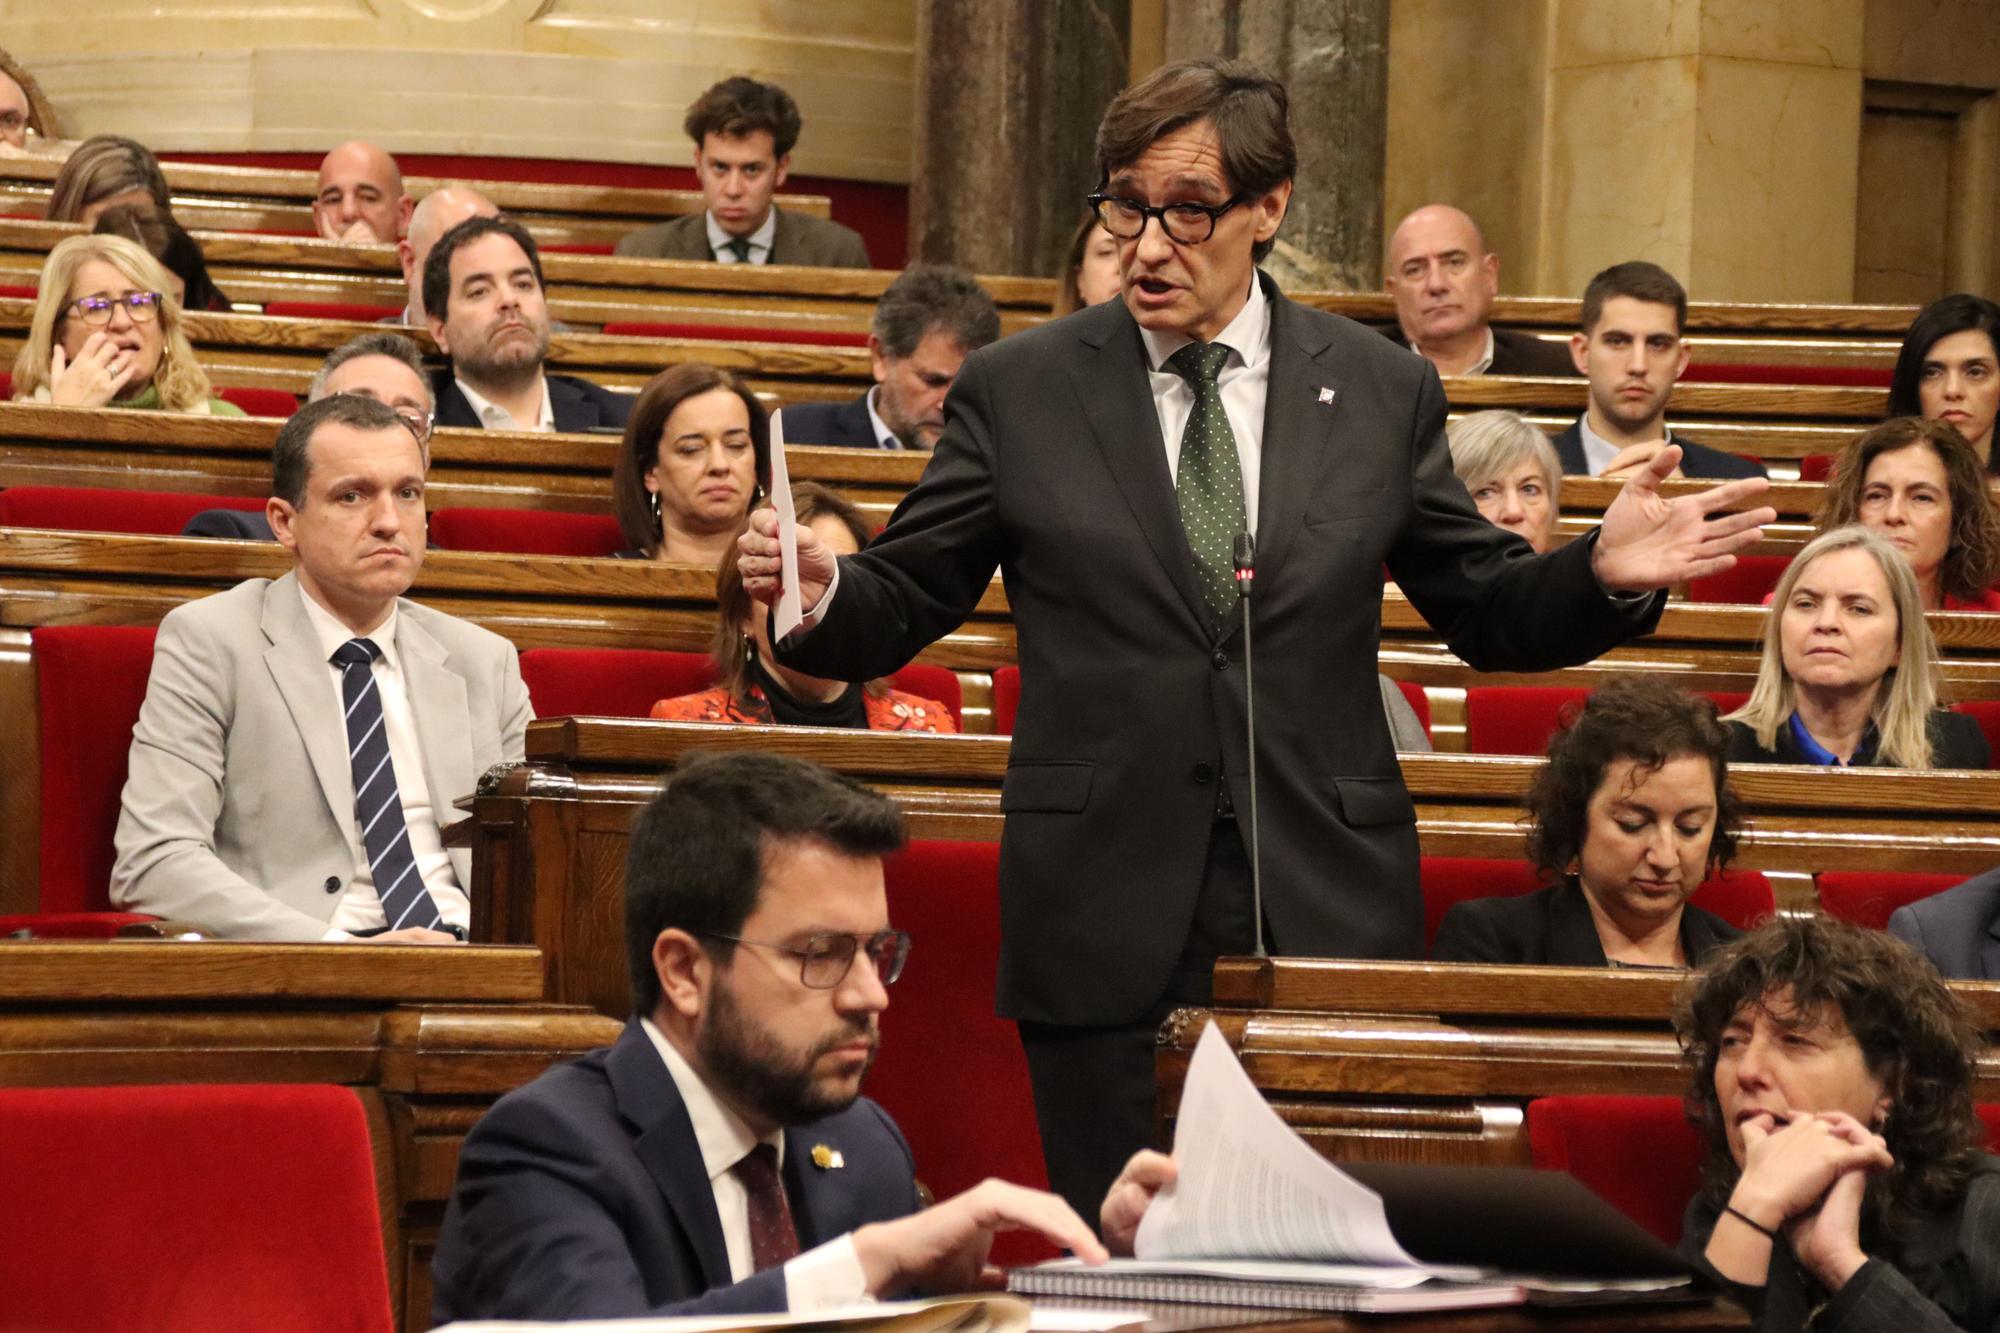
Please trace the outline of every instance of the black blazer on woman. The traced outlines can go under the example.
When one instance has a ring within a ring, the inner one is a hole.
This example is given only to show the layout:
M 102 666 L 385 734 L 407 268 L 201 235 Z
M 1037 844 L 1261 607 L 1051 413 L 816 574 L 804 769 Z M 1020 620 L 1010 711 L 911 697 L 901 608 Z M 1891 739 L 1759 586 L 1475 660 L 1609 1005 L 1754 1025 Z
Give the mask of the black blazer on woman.
M 1933 711 L 1927 726 L 1933 754 L 1931 767 L 1942 769 L 1988 769 L 1991 755 L 1985 735 L 1973 718 L 1941 709 Z M 1771 750 L 1760 746 L 1753 730 L 1741 721 L 1729 721 L 1728 763 L 1807 764 L 1811 762 L 1799 747 L 1788 723 L 1779 725 Z M 1879 736 L 1872 727 L 1848 767 L 1887 766 L 1877 753 Z
M 1522 896 L 1477 899 L 1457 904 L 1447 914 L 1433 942 L 1432 961 L 1595 967 L 1609 966 L 1582 889 L 1573 882 Z M 1689 904 L 1683 907 L 1679 938 L 1689 966 L 1698 966 L 1709 952 L 1743 933 L 1722 918 Z

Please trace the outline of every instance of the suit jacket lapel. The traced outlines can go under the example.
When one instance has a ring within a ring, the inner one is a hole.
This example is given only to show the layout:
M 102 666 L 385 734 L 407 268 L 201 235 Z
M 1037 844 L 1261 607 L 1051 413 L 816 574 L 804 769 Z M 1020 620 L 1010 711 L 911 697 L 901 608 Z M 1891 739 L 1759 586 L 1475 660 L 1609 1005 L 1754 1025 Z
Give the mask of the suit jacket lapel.
M 1081 354 L 1068 365 L 1072 384 L 1096 443 L 1137 524 L 1179 594 L 1203 637 L 1208 637 L 1209 612 L 1201 592 L 1179 510 L 1149 383 L 1145 350 L 1135 321 L 1121 303 L 1110 303 L 1078 318 Z
M 420 745 L 433 818 L 441 830 L 461 816 L 452 803 L 473 791 L 477 781 L 470 732 L 469 708 L 464 680 L 447 668 L 448 651 L 410 616 L 406 602 L 398 610 L 396 645 Z M 470 885 L 470 849 L 447 849 L 462 885 Z
M 701 1268 L 704 1286 L 710 1290 L 732 1284 L 728 1254 L 711 1186 L 689 1115 L 670 1074 L 642 1028 L 634 1021 L 629 1023 L 608 1057 L 607 1067 L 618 1111 L 638 1131 L 633 1147 L 685 1234 Z
M 847 1173 L 845 1167 L 819 1166 L 812 1157 L 814 1147 L 822 1146 L 838 1152 L 842 1145 L 822 1128 L 808 1127 L 785 1130 L 784 1174 L 788 1197 L 794 1204 L 794 1221 L 802 1253 L 851 1229 L 846 1219 L 853 1209 L 845 1205 Z
M 1260 273 L 1270 311 L 1270 361 L 1260 463 L 1260 492 L 1257 531 L 1257 572 L 1260 583 L 1274 579 L 1301 529 L 1307 502 L 1332 451 L 1332 429 L 1343 399 L 1341 382 L 1321 360 L 1332 340 L 1322 322 L 1308 320 Z M 1330 403 L 1323 399 L 1325 390 L 1334 394 Z
M 1553 892 L 1549 921 L 1547 963 L 1554 965 L 1603 967 L 1609 965 L 1581 886 L 1572 880 Z
M 354 820 L 354 792 L 344 722 L 327 664 L 300 598 L 304 595 L 293 572 L 287 574 L 267 587 L 261 628 L 270 644 L 263 659 L 293 720 L 337 826 L 346 829 Z

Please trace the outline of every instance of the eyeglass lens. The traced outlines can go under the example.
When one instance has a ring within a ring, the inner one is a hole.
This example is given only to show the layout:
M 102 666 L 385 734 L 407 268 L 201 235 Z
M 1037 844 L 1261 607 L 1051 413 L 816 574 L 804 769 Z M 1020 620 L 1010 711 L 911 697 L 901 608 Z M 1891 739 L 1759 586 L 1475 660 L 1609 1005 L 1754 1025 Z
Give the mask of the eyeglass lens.
M 149 322 L 156 317 L 161 296 L 157 292 L 131 292 L 119 297 L 86 297 L 73 303 L 80 319 L 88 327 L 102 327 L 109 324 L 114 307 L 123 303 L 132 321 L 140 323 Z

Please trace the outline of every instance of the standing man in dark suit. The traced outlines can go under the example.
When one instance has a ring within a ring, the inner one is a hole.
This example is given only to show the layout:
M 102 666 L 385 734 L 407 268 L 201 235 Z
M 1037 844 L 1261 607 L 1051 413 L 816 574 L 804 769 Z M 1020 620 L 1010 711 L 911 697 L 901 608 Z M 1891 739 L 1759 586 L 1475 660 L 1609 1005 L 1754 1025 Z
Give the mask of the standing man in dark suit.
M 1433 203 L 1406 216 L 1391 237 L 1384 285 L 1396 303 L 1397 324 L 1383 329 L 1384 335 L 1430 360 L 1441 376 L 1492 374 L 1572 377 L 1576 373 L 1566 347 L 1528 334 L 1493 328 L 1488 319 L 1498 290 L 1499 256 L 1487 250 L 1477 224 L 1462 209 Z
M 1554 441 L 1564 474 L 1627 478 L 1644 470 L 1671 444 L 1682 451 L 1675 475 L 1705 478 L 1766 477 L 1766 470 L 1757 463 L 1677 437 L 1664 422 L 1673 387 L 1688 366 L 1689 351 L 1682 337 L 1687 315 L 1687 297 L 1680 283 L 1659 266 L 1643 261 L 1629 261 L 1599 272 L 1587 287 L 1582 304 L 1582 329 L 1570 339 L 1574 367 L 1590 381 L 1586 412 Z
M 999 339 L 1000 321 L 995 303 L 970 273 L 947 265 L 917 264 L 905 270 L 884 292 L 874 311 L 869 346 L 875 386 L 852 402 L 803 404 L 785 409 L 783 419 L 786 437 L 791 443 L 869 448 L 931 450 L 943 429 L 945 398 L 966 355 Z
M 451 358 L 450 368 L 433 374 L 437 426 L 541 432 L 581 432 L 625 425 L 634 397 L 608 390 L 574 377 L 545 373 L 551 332 L 537 247 L 528 231 L 510 218 L 474 216 L 450 228 L 433 246 L 424 266 L 423 299 L 428 326 L 439 349 Z
M 1231 568 L 1232 538 L 1254 532 L 1263 936 L 1274 953 L 1412 959 L 1423 945 L 1415 812 L 1400 775 L 1376 684 L 1383 564 L 1458 655 L 1479 668 L 1529 672 L 1586 660 L 1653 624 L 1661 586 L 1728 565 L 1772 510 L 1704 521 L 1762 483 L 1667 503 L 1655 489 L 1671 462 L 1629 484 L 1596 533 L 1545 556 L 1481 518 L 1449 466 L 1443 394 L 1432 368 L 1360 324 L 1292 304 L 1253 268 L 1283 222 L 1296 164 L 1283 86 L 1247 63 L 1205 57 L 1166 65 L 1113 100 L 1097 132 L 1102 184 L 1090 204 L 1121 245 L 1124 297 L 1014 335 L 969 357 L 949 397 L 946 428 L 925 474 L 868 552 L 840 559 L 801 536 L 800 590 L 812 623 L 778 656 L 819 676 L 864 680 L 899 665 L 962 622 L 1001 571 L 1016 627 L 1022 695 L 1002 796 L 1000 1012 L 1020 1022 L 1052 1183 L 1071 1202 L 1094 1199 L 1153 1130 L 1153 1035 L 1174 1006 L 1207 1002 L 1215 957 L 1249 952 L 1259 938 L 1243 824 L 1249 817 L 1246 656 Z M 775 521 L 754 517 L 738 562 L 753 596 L 777 597 Z
M 877 1021 L 911 944 L 889 925 L 881 859 L 903 844 L 901 815 L 890 801 L 807 762 L 749 752 L 696 757 L 682 764 L 636 822 L 628 851 L 626 890 L 634 1017 L 619 1040 L 502 1098 L 467 1136 L 434 1261 L 436 1319 L 550 1319 L 820 1311 L 876 1296 L 973 1287 L 995 1232 L 1027 1227 L 1089 1259 L 1105 1257 L 1086 1225 L 1054 1196 L 992 1180 L 920 1213 L 909 1148 L 888 1115 L 858 1093 L 878 1039 Z M 1120 1180 L 1126 1202 L 1159 1175 L 1143 1158 Z
M 621 238 L 614 251 L 619 256 L 865 269 L 871 265 L 862 239 L 857 232 L 833 221 L 777 208 L 772 199 L 787 178 L 790 154 L 801 133 L 802 121 L 796 102 L 780 87 L 736 76 L 714 85 L 689 107 L 683 126 L 695 145 L 694 166 L 706 205 L 704 211 L 650 226 Z
M 1948 978 L 2000 980 L 2000 869 L 1985 873 L 1953 888 L 1896 909 L 1889 918 L 1887 929 L 1919 950 Z

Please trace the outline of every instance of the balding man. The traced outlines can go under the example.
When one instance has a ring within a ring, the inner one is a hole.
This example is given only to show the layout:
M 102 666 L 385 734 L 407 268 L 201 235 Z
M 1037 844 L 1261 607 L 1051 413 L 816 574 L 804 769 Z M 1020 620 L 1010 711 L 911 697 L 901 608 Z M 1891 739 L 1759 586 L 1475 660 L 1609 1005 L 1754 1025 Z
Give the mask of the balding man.
M 349 244 L 393 244 L 403 234 L 415 204 L 405 192 L 401 172 L 392 156 L 378 146 L 364 141 L 349 141 L 330 151 L 320 165 L 312 215 L 320 237 Z
M 478 191 L 463 187 L 451 186 L 433 191 L 417 204 L 408 221 L 406 238 L 398 242 L 398 252 L 408 292 L 406 307 L 402 313 L 382 322 L 424 327 L 426 320 L 422 290 L 426 260 L 439 238 L 456 225 L 473 217 L 497 217 L 500 210 Z
M 0 144 L 17 150 L 25 148 L 31 115 L 31 108 L 25 89 L 4 70 L 0 70 Z
M 1385 285 L 1395 302 L 1399 326 L 1381 330 L 1392 340 L 1409 347 L 1433 363 L 1440 375 L 1492 374 L 1574 376 L 1574 367 L 1563 344 L 1491 327 L 1488 321 L 1498 284 L 1499 257 L 1488 251 L 1474 219 L 1457 208 L 1435 203 L 1412 212 L 1400 223 L 1391 239 Z

